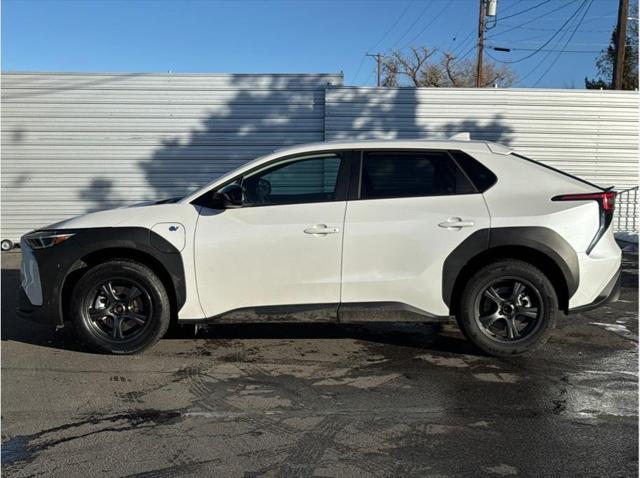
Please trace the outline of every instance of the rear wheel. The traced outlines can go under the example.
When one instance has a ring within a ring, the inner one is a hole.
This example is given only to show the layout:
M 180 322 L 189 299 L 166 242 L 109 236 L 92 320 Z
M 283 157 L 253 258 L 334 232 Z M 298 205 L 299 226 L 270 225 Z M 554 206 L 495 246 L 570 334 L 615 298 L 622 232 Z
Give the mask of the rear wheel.
M 170 322 L 170 302 L 163 283 L 151 269 L 141 263 L 124 259 L 117 259 L 97 265 L 80 278 L 73 291 L 71 302 L 71 317 L 80 338 L 93 350 L 117 354 L 131 354 L 140 352 L 152 346 L 165 334 Z
M 555 326 L 558 307 L 555 289 L 548 279 L 540 270 L 528 263 L 516 260 L 503 260 L 486 266 L 474 274 L 467 284 L 463 293 L 457 319 L 460 327 L 469 340 L 486 353 L 497 356 L 505 356 L 522 354 L 536 349 L 544 344 Z

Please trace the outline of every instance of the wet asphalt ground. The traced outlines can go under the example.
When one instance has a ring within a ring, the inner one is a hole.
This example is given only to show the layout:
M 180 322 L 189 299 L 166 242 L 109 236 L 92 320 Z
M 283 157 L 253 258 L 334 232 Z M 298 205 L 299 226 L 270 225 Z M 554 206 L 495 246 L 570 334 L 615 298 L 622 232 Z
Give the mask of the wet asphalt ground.
M 182 476 L 421 476 L 638 476 L 638 296 L 637 255 L 625 255 L 622 301 L 596 311 L 561 319 L 549 343 L 537 353 L 520 358 L 498 359 L 481 355 L 466 342 L 454 324 L 445 326 L 388 324 L 361 326 L 313 325 L 218 325 L 194 338 L 169 337 L 143 356 L 119 357 L 87 353 L 67 329 L 56 331 L 19 320 L 15 315 L 19 253 L 2 253 L 2 471 L 4 476 L 124 476 L 155 477 Z

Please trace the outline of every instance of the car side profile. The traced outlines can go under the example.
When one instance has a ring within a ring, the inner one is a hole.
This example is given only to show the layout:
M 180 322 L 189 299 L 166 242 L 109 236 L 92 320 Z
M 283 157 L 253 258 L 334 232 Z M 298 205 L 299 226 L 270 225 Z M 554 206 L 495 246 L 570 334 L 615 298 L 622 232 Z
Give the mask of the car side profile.
M 498 356 L 521 354 L 541 346 L 550 335 L 558 315 L 593 308 L 618 297 L 621 255 L 611 230 L 615 193 L 526 158 L 507 147 L 490 142 L 455 139 L 444 141 L 413 140 L 324 142 L 282 149 L 246 164 L 185 197 L 84 215 L 29 233 L 21 239 L 22 258 L 19 315 L 60 326 L 71 323 L 83 341 L 96 351 L 123 354 L 141 352 L 157 342 L 175 319 L 180 324 L 301 321 L 346 323 L 380 321 L 444 321 L 455 317 L 465 336 L 484 352 Z

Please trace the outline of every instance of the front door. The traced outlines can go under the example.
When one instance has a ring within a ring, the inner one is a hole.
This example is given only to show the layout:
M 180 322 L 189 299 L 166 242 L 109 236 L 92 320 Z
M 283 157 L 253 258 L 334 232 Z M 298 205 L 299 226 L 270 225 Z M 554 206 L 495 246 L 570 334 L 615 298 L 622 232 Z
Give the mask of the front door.
M 310 156 L 288 158 L 260 166 L 233 181 L 242 187 L 243 197 L 241 207 L 222 210 L 202 207 L 198 221 L 195 238 L 195 265 L 199 298 L 207 317 L 215 317 L 228 312 L 249 309 L 265 310 L 266 306 L 286 311 L 286 306 L 314 304 L 338 305 L 340 298 L 340 284 L 342 241 L 346 203 L 346 164 L 341 154 L 323 153 Z

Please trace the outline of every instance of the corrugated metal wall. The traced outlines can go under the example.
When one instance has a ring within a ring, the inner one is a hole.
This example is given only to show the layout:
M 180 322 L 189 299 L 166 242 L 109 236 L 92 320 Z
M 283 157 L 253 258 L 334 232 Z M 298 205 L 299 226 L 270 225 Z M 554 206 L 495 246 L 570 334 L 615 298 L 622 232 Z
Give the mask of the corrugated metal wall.
M 447 136 L 459 131 L 469 131 L 473 139 L 486 139 L 514 147 L 523 154 L 602 185 L 630 186 L 638 184 L 638 93 L 617 91 L 519 89 L 367 88 L 343 87 L 328 89 L 326 97 L 325 139 L 364 138 L 429 138 Z
M 286 145 L 322 140 L 324 136 L 324 95 L 326 85 L 342 85 L 342 75 L 122 74 L 27 74 L 9 73 L 2 76 L 2 238 L 16 239 L 28 230 L 89 211 L 180 195 L 251 159 Z
M 325 136 L 327 140 L 353 138 L 423 138 L 446 137 L 456 132 L 469 131 L 473 139 L 485 139 L 515 147 L 520 153 L 603 186 L 614 186 L 619 190 L 638 185 L 638 92 L 587 90 L 507 89 L 478 89 L 337 87 L 328 89 L 326 97 Z M 623 204 L 631 196 L 623 195 L 618 210 L 623 213 L 636 210 Z
M 342 75 L 196 75 L 174 74 L 25 74 L 9 73 L 2 76 L 2 238 L 16 239 L 28 230 L 89 211 L 182 194 L 252 158 L 288 144 L 346 138 L 405 138 L 446 136 L 459 131 L 469 131 L 473 137 L 509 144 L 524 154 L 603 185 L 615 185 L 618 189 L 637 185 L 638 135 L 638 92 L 626 92 L 573 90 L 359 88 L 341 86 Z

